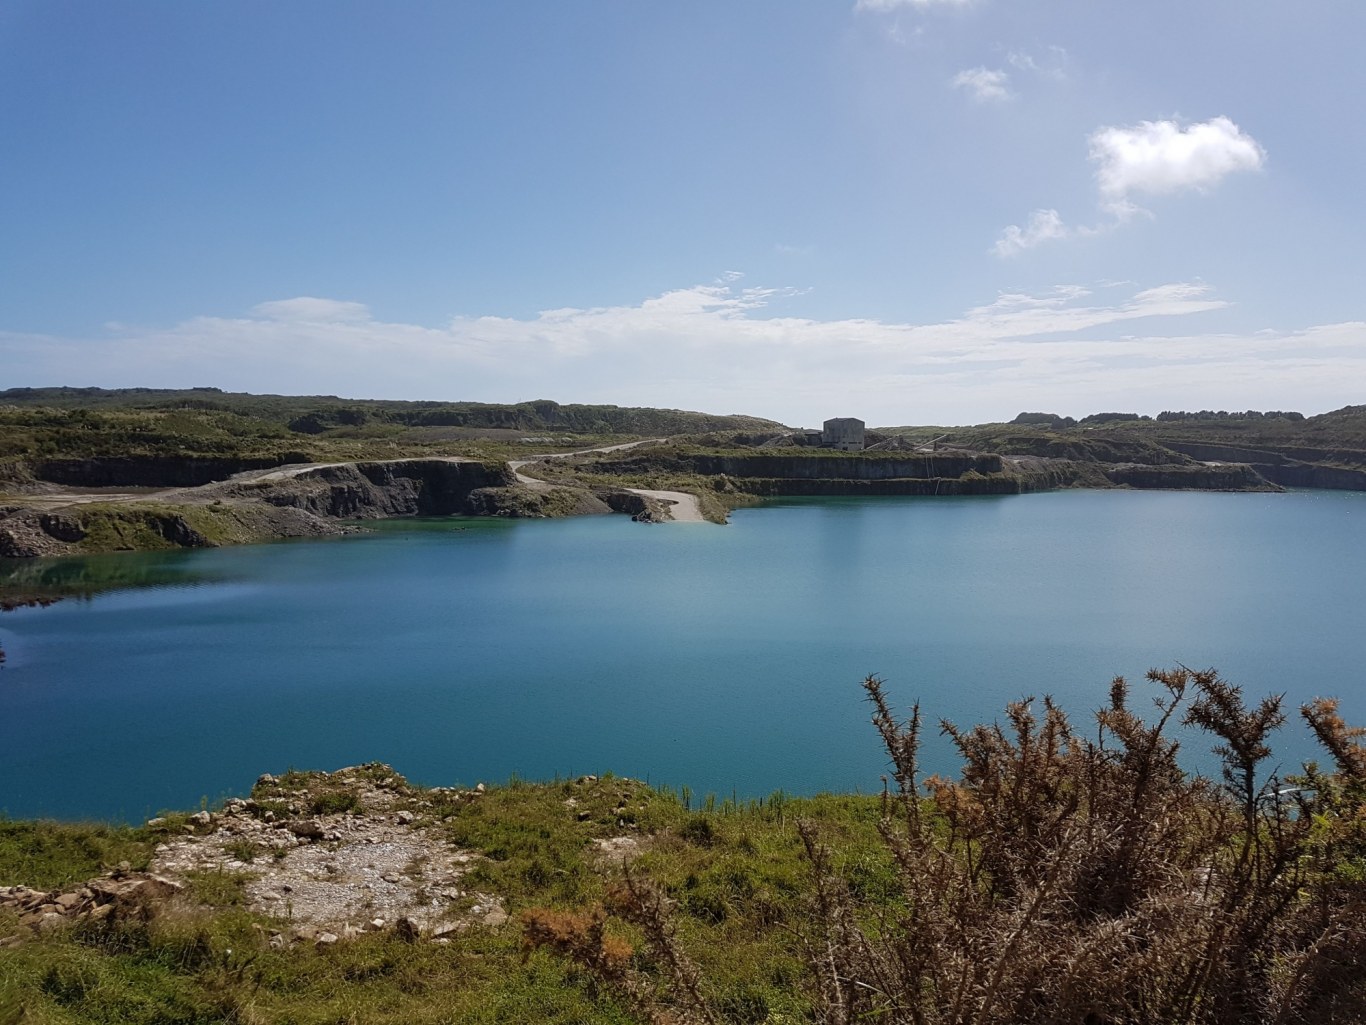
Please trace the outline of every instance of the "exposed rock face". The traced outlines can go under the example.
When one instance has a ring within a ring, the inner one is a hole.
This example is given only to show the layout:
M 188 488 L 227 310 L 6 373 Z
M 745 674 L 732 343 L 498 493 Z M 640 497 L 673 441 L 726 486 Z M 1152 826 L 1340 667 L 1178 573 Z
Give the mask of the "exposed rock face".
M 743 478 L 737 481 L 745 492 L 762 496 L 936 496 L 1014 494 L 1035 490 L 1028 478 L 1009 474 L 998 474 L 991 476 L 970 475 L 957 478 L 831 479 L 771 478 Z
M 245 459 L 221 459 L 193 457 L 150 456 L 104 457 L 81 459 L 49 459 L 36 462 L 31 467 L 32 475 L 41 480 L 72 487 L 195 487 L 227 479 L 237 473 L 282 465 L 307 462 L 307 457 L 299 453 L 283 453 L 279 458 Z
M 1288 447 L 1282 450 L 1263 450 L 1207 443 L 1167 441 L 1166 446 L 1198 459 L 1248 463 L 1263 479 L 1282 486 L 1350 490 L 1366 490 L 1366 469 L 1354 464 L 1361 461 L 1360 452 L 1340 452 L 1300 447 Z
M 43 532 L 54 539 L 65 542 L 76 542 L 85 537 L 86 532 L 79 522 L 64 516 L 56 514 L 43 514 L 38 517 L 38 523 Z
M 115 494 L 107 498 L 89 491 L 73 497 L 56 513 L 16 506 L 0 509 L 0 557 L 24 558 L 72 554 L 93 529 L 91 517 L 121 525 L 100 535 L 100 548 L 201 547 L 282 537 L 322 536 L 346 531 L 337 519 L 366 519 L 414 515 L 491 514 L 475 495 L 482 490 L 503 489 L 515 479 L 506 464 L 452 459 L 359 462 L 276 472 L 147 496 Z M 525 515 L 564 515 L 583 512 L 606 512 L 608 507 L 585 490 L 554 489 L 541 497 Z
M 295 508 L 323 517 L 357 519 L 415 515 L 445 515 L 470 512 L 470 493 L 482 488 L 505 486 L 514 482 L 505 464 L 435 459 L 351 463 L 306 470 L 291 476 L 230 483 L 222 487 L 223 495 Z
M 879 481 L 897 479 L 933 479 L 956 478 L 971 471 L 982 475 L 1002 472 L 1002 457 L 993 453 L 940 453 L 843 456 L 825 455 L 787 456 L 765 453 L 734 455 L 697 454 L 685 456 L 680 460 L 681 468 L 703 475 L 723 474 L 736 478 L 757 478 L 799 480 Z
M 758 496 L 881 495 L 952 495 L 1016 493 L 1033 488 L 1032 477 L 1008 468 L 999 454 L 955 451 L 926 453 L 896 451 L 851 455 L 831 453 L 787 454 L 780 449 L 731 454 L 659 450 L 625 452 L 586 464 L 588 469 L 600 472 L 644 475 L 664 469 L 714 478 L 724 483 L 718 490 L 739 491 Z M 656 510 L 639 507 L 631 497 L 608 498 L 614 509 L 641 514 L 639 518 L 656 519 Z
M 77 522 L 65 516 L 39 513 L 31 510 L 13 509 L 0 514 L 0 558 L 29 558 L 60 555 L 70 553 L 72 544 L 84 536 L 84 531 Z
M 666 503 L 651 497 L 632 492 L 622 491 L 612 491 L 604 495 L 606 503 L 613 512 L 629 514 L 634 522 L 655 523 L 666 522 L 672 519 Z
M 1184 466 L 1153 466 L 1138 464 L 1120 464 L 1104 468 L 1105 476 L 1113 483 L 1134 488 L 1183 490 L 1188 489 L 1236 491 L 1280 491 L 1279 487 L 1268 482 L 1250 466 L 1242 463 Z

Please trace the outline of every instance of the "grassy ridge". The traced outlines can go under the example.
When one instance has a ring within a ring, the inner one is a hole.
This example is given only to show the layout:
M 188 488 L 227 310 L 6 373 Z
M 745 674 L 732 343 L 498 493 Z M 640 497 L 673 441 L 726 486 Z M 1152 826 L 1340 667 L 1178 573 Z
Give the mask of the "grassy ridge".
M 639 436 L 717 430 L 767 429 L 779 426 L 771 421 L 739 415 L 724 416 L 676 410 L 601 405 L 561 404 L 547 399 L 513 404 L 344 399 L 333 396 L 285 396 L 222 392 L 215 389 L 166 390 L 150 389 L 19 388 L 0 391 L 0 406 L 48 418 L 54 427 L 81 422 L 73 413 L 142 415 L 145 422 L 160 423 L 160 432 L 189 444 L 218 435 L 280 439 L 325 435 L 332 438 L 384 440 L 402 436 L 407 429 L 460 428 L 469 430 Z
M 1184 462 L 1188 459 L 1167 445 L 1202 444 L 1276 453 L 1317 462 L 1353 467 L 1366 466 L 1366 406 L 1349 406 L 1328 413 L 1297 419 L 1274 416 L 1193 416 L 1183 419 L 1145 418 L 1111 419 L 1105 416 L 1068 424 L 1059 418 L 1033 423 L 988 424 L 971 427 L 900 427 L 884 429 L 886 433 L 903 436 L 920 444 L 940 435 L 948 435 L 947 444 L 996 452 L 1074 459 L 1141 462 L 1155 465 Z

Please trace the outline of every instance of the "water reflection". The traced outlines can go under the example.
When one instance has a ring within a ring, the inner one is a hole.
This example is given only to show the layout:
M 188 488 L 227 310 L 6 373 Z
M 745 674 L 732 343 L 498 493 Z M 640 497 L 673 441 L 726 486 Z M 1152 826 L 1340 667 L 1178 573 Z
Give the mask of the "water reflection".
M 46 606 L 65 599 L 89 599 L 108 591 L 167 586 L 183 586 L 222 581 L 222 573 L 210 572 L 189 558 L 185 552 L 159 553 L 123 553 L 40 559 L 0 559 L 0 610 L 7 611 L 23 607 Z

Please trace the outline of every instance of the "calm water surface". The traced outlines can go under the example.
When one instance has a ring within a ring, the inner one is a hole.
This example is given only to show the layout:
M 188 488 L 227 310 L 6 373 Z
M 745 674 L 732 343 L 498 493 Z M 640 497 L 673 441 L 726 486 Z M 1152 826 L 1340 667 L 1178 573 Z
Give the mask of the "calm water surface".
M 920 702 L 930 720 L 994 718 L 1006 700 L 1050 692 L 1078 716 L 1104 699 L 1113 674 L 1138 680 L 1150 666 L 1215 666 L 1254 695 L 1284 690 L 1292 703 L 1320 694 L 1340 694 L 1348 719 L 1366 723 L 1366 494 L 1335 492 L 1243 495 L 1077 491 L 1013 497 L 789 500 L 735 514 L 732 525 L 639 526 L 620 516 L 543 522 L 476 520 L 394 522 L 359 538 L 156 555 L 122 555 L 63 563 L 67 575 L 176 580 L 0 615 L 0 642 L 10 657 L 0 673 L 0 809 L 13 816 L 132 818 L 246 791 L 260 772 L 386 760 L 413 779 L 437 785 L 610 771 L 724 796 L 878 787 L 885 766 L 858 684 L 867 673 L 881 673 L 898 703 Z M 1281 746 L 1288 763 L 1313 753 L 1294 719 Z M 927 768 L 946 771 L 955 765 L 938 737 L 931 739 Z

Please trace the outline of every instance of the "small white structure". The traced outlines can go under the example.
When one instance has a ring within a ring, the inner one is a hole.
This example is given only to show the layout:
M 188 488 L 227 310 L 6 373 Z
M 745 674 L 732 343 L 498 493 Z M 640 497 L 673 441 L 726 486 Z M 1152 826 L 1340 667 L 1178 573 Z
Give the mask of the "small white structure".
M 834 448 L 843 451 L 863 451 L 865 447 L 865 422 L 856 418 L 834 418 L 824 421 L 821 439 L 823 447 Z

